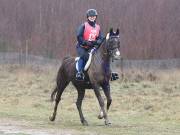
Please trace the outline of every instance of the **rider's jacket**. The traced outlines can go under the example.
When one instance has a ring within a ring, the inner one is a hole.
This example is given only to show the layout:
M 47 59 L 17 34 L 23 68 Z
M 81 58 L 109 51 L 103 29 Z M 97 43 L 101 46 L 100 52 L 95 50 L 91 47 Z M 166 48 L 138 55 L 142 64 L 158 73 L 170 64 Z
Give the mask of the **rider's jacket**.
M 96 43 L 96 45 L 100 45 L 103 42 L 104 38 L 100 30 L 100 26 L 98 24 L 87 21 L 87 22 L 84 23 L 80 25 L 77 31 L 77 38 L 78 42 L 77 46 L 80 46 L 84 48 L 89 48 L 86 44 L 85 40 L 86 41 L 89 41 L 94 43 L 93 41 L 99 41 L 97 42 Z

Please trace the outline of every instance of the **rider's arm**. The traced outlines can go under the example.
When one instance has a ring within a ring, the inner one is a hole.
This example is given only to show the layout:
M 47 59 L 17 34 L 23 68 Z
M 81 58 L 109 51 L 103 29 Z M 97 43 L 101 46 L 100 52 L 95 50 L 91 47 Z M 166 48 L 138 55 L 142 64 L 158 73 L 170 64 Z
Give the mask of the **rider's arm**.
M 97 48 L 101 45 L 105 38 L 104 37 L 101 31 L 100 30 L 99 35 L 96 39 L 96 40 L 93 44 L 97 46 Z
M 83 25 L 82 23 L 77 30 L 76 37 L 77 35 L 77 40 L 80 45 L 85 45 L 85 40 L 83 39 L 83 35 L 85 27 L 84 23 Z
M 102 44 L 102 43 L 104 40 L 105 39 L 101 31 L 100 30 L 99 35 L 96 40 L 98 45 Z

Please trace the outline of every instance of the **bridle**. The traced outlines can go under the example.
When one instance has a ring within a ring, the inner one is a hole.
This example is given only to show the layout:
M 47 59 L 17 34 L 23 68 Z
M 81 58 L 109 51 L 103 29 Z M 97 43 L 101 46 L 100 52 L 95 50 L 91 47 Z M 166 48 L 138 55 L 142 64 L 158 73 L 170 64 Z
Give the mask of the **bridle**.
M 112 56 L 114 51 L 120 47 L 120 42 L 117 43 L 119 44 L 115 46 L 111 44 L 110 45 L 110 40 L 113 40 L 115 37 L 119 42 L 119 38 L 121 37 L 115 35 L 114 37 L 114 35 L 112 36 L 107 35 L 106 38 L 106 42 L 105 40 L 106 44 L 105 42 L 107 53 L 105 54 L 109 54 L 107 55 Z M 108 36 L 108 37 L 107 38 L 107 36 Z

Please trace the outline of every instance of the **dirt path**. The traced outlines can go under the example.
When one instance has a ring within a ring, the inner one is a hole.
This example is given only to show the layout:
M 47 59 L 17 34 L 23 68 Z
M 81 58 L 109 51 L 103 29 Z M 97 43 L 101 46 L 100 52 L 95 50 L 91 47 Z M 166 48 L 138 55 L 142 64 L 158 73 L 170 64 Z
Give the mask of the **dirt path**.
M 0 119 L 0 134 L 3 135 L 8 135 L 6 134 L 11 135 L 11 134 L 14 135 L 22 134 L 29 135 L 75 135 L 74 131 L 71 131 L 67 130 L 67 131 L 63 129 L 64 130 L 60 129 L 59 130 L 55 129 L 57 130 L 51 129 L 35 128 L 34 127 L 30 125 L 32 124 L 26 121 L 17 121 L 10 119 Z

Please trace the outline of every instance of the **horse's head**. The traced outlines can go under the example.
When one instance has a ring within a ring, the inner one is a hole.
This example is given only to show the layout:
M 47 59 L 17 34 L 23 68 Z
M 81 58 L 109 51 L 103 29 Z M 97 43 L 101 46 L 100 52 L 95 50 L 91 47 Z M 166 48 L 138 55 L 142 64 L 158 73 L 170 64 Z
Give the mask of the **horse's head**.
M 109 33 L 107 34 L 106 39 L 106 48 L 108 53 L 111 58 L 112 56 L 112 58 L 117 60 L 120 59 L 120 40 L 119 33 L 119 29 L 115 30 L 117 31 L 115 33 L 112 28 L 111 28 Z

